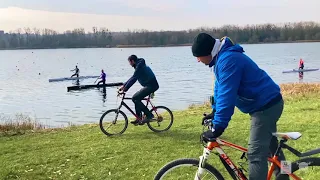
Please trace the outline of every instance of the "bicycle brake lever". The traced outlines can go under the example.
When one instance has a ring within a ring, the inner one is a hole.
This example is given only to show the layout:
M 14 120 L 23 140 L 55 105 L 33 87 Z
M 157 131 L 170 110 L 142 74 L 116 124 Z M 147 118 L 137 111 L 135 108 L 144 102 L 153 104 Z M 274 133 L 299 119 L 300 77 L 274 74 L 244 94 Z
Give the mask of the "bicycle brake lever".
M 205 120 L 204 121 L 204 126 L 209 126 L 211 124 L 211 120 L 209 119 Z

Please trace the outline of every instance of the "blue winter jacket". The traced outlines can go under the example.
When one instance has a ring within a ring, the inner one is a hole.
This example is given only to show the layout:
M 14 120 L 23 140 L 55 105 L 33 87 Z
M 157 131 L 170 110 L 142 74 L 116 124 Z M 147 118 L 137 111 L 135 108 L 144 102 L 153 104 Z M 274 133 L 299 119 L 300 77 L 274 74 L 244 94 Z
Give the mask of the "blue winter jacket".
M 138 81 L 141 85 L 141 86 L 145 87 L 147 86 L 157 88 L 158 84 L 157 80 L 154 73 L 153 72 L 150 67 L 146 65 L 145 60 L 142 58 L 138 58 L 138 59 L 134 68 L 135 68 L 135 71 L 133 75 L 124 85 L 124 91 L 127 91 L 138 79 Z
M 214 91 L 214 100 L 215 102 L 212 107 L 216 110 L 213 122 L 216 128 L 226 128 L 234 112 L 235 106 L 244 113 L 251 113 L 258 110 L 268 103 L 274 98 L 280 94 L 280 88 L 270 77 L 264 70 L 260 69 L 254 61 L 244 54 L 243 48 L 239 44 L 234 45 L 230 39 L 226 38 L 225 44 L 224 44 L 216 57 L 212 61 L 209 66 L 212 67 L 214 64 L 214 73 L 216 77 Z

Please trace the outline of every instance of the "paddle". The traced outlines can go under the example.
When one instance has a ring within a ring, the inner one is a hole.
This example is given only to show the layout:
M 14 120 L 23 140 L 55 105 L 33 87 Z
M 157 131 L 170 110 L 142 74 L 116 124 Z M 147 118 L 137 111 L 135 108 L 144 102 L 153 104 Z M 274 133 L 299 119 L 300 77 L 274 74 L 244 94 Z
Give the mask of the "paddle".
M 96 82 L 100 77 L 99 77 L 95 80 L 94 85 Z

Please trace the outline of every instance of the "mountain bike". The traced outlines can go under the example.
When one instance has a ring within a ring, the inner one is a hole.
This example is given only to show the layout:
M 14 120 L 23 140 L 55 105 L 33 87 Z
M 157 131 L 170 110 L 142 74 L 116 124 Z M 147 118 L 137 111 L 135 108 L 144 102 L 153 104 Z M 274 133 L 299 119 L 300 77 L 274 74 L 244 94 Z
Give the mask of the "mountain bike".
M 132 100 L 132 98 L 125 97 L 126 92 L 118 92 L 118 97 L 121 97 L 121 103 L 117 109 L 111 109 L 107 111 L 101 116 L 99 124 L 101 130 L 104 134 L 108 136 L 117 135 L 124 133 L 128 126 L 128 118 L 126 114 L 120 108 L 125 107 L 135 118 L 139 120 L 139 122 L 143 120 L 144 115 L 140 118 L 123 100 Z M 150 121 L 146 123 L 149 128 L 150 129 L 155 132 L 161 132 L 166 131 L 170 129 L 173 123 L 173 119 L 174 119 L 172 111 L 168 108 L 164 106 L 155 106 L 151 101 L 155 95 L 152 92 L 148 97 L 143 99 L 146 103 L 147 109 L 150 104 L 151 108 L 150 112 L 155 116 Z M 113 131 L 112 130 L 113 127 L 116 127 L 117 130 Z M 110 120 L 107 119 L 110 118 Z M 134 124 L 137 125 L 139 124 Z
M 242 152 L 241 159 L 246 158 L 246 156 L 248 149 L 219 138 L 205 139 L 207 138 L 201 136 L 200 139 L 204 146 L 203 154 L 201 155 L 199 159 L 192 159 L 188 158 L 178 159 L 170 162 L 161 168 L 157 173 L 154 180 L 179 179 L 185 180 L 190 179 L 198 180 L 203 179 L 210 179 L 223 180 L 225 179 L 217 169 L 211 165 L 206 162 L 214 149 L 217 155 L 233 180 L 248 180 L 244 173 L 246 171 L 239 162 L 240 168 L 236 166 L 223 149 L 222 146 L 226 146 Z M 295 180 L 300 180 L 301 178 L 294 174 L 297 170 L 320 166 L 320 157 L 306 157 L 320 153 L 320 148 L 303 153 L 302 153 L 285 143 L 289 140 L 296 140 L 301 137 L 301 133 L 297 132 L 290 132 L 282 133 L 276 132 L 272 135 L 280 139 L 280 142 L 276 151 L 273 157 L 269 156 L 268 161 L 271 165 L 268 171 L 267 180 L 270 180 L 276 167 L 280 168 L 281 172 L 277 175 L 276 179 L 281 179 L 286 176 L 288 176 Z M 300 159 L 291 163 L 287 161 L 281 163 L 278 159 L 279 155 L 281 149 L 286 149 L 302 159 Z M 193 167 L 193 170 L 187 169 L 179 169 L 175 174 L 171 172 L 184 166 Z M 204 126 L 210 126 L 211 120 L 204 122 Z M 320 177 L 315 175 L 312 179 L 319 179 Z M 319 173 L 319 170 L 314 173 Z M 230 177 L 226 178 L 230 180 Z

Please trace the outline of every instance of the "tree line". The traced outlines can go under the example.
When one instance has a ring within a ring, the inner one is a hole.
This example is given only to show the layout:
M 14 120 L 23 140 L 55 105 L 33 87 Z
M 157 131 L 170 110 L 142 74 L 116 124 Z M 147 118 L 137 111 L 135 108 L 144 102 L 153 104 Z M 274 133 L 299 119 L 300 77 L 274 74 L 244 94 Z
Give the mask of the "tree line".
M 283 42 L 306 41 L 320 41 L 320 24 L 315 22 L 300 22 L 296 23 L 285 23 L 281 25 L 271 24 L 251 25 L 243 26 L 227 25 L 217 28 L 203 27 L 195 29 L 191 29 L 182 31 L 151 31 L 140 29 L 142 30 L 129 30 L 126 32 L 112 32 L 106 28 L 101 28 L 93 27 L 91 31 L 87 32 L 82 28 L 77 28 L 73 30 L 69 30 L 62 33 L 49 29 L 26 28 L 20 29 L 6 33 L 0 33 L 0 49 L 15 49 L 44 48 L 74 48 L 97 47 L 112 47 L 143 46 L 167 46 L 184 45 L 192 43 L 194 37 L 200 32 L 207 32 L 216 38 L 220 38 L 224 36 L 229 36 L 234 42 L 241 43 L 264 43 Z

